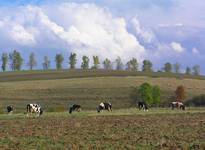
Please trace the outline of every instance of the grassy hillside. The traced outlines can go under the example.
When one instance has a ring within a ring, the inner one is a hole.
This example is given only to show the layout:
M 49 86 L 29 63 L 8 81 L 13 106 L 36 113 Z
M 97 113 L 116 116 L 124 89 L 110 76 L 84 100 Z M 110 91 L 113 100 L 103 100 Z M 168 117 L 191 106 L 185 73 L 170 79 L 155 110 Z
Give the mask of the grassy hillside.
M 134 76 L 139 76 L 158 77 L 162 77 L 177 78 L 181 79 L 183 78 L 196 79 L 205 80 L 205 76 L 196 76 L 180 74 L 168 73 L 155 72 L 149 73 L 143 72 L 129 71 L 103 70 L 83 70 L 78 69 L 74 70 L 51 70 L 45 71 L 41 70 L 31 71 L 27 71 L 7 72 L 1 72 L 0 75 L 0 82 L 17 81 L 21 81 L 40 80 L 59 79 L 81 78 L 86 77 L 104 77 L 115 76 L 119 77 Z
M 111 101 L 115 108 L 124 108 L 133 107 L 135 103 L 131 98 L 130 100 L 130 94 L 132 90 L 132 87 L 138 86 L 144 82 L 148 82 L 154 85 L 159 85 L 162 91 L 162 101 L 166 101 L 173 95 L 177 85 L 184 85 L 186 89 L 187 93 L 187 98 L 204 93 L 205 89 L 205 80 L 201 77 L 202 80 L 190 78 L 175 77 L 171 75 L 169 78 L 165 76 L 166 74 L 161 75 L 157 73 L 151 74 L 144 76 L 144 74 L 136 72 L 120 71 L 84 71 L 78 70 L 76 71 L 52 71 L 42 72 L 38 71 L 30 72 L 0 73 L 0 81 L 5 81 L 0 83 L 0 106 L 2 111 L 6 105 L 10 104 L 14 105 L 17 111 L 24 111 L 26 103 L 32 103 L 34 102 L 39 103 L 48 111 L 63 111 L 67 109 L 68 105 L 75 103 L 79 103 L 86 109 L 95 109 L 98 104 L 102 101 Z

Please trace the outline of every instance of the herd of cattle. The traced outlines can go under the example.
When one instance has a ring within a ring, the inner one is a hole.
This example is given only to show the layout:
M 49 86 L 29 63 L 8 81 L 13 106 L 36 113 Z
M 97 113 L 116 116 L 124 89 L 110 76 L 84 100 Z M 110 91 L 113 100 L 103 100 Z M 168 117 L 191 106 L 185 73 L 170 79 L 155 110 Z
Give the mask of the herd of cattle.
M 27 116 L 32 113 L 36 113 L 39 117 L 40 116 L 43 114 L 43 110 L 41 106 L 37 104 L 28 104 L 26 107 Z M 97 112 L 99 113 L 103 111 L 103 110 L 112 111 L 112 104 L 109 102 L 103 102 L 99 104 L 97 108 Z M 177 108 L 181 110 L 185 110 L 185 105 L 181 102 L 171 102 L 171 104 L 170 105 L 172 109 Z M 143 101 L 139 101 L 138 104 L 139 111 L 140 110 L 148 111 L 148 107 L 147 103 Z M 80 112 L 81 110 L 81 105 L 76 104 L 72 105 L 69 109 L 69 112 L 70 114 L 74 111 Z M 12 105 L 8 105 L 7 108 L 8 115 L 9 114 L 11 114 L 13 112 L 14 108 Z

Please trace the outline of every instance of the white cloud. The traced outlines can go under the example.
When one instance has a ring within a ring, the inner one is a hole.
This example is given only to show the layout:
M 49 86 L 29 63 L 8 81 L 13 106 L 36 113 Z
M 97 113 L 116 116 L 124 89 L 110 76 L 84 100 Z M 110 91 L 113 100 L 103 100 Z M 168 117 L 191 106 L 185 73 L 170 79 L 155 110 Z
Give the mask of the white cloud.
M 139 20 L 137 16 L 136 16 L 131 19 L 131 23 L 135 31 L 138 36 L 143 37 L 141 38 L 145 41 L 143 42 L 150 43 L 154 40 L 155 36 L 151 30 L 146 29 L 142 27 L 141 26 Z
M 35 44 L 35 40 L 33 35 L 26 30 L 23 26 L 16 24 L 15 26 L 14 24 L 9 32 L 10 37 L 16 42 L 20 45 L 31 45 Z
M 192 53 L 195 54 L 199 54 L 199 50 L 198 49 L 194 47 L 192 50 Z
M 173 50 L 178 53 L 180 53 L 184 52 L 185 49 L 184 49 L 180 43 L 176 42 L 172 42 L 170 45 Z
M 122 57 L 123 61 L 133 57 L 139 58 L 137 59 L 141 61 L 144 57 L 146 52 L 144 47 L 139 43 L 137 38 L 133 34 L 129 33 L 126 27 L 126 22 L 124 18 L 114 17 L 107 9 L 101 8 L 93 4 L 60 3 L 59 5 L 55 5 L 33 6 L 32 5 L 26 6 L 22 6 L 18 8 L 11 13 L 5 14 L 6 18 L 0 19 L 0 25 L 7 24 L 0 28 L 0 32 L 7 32 L 10 40 L 14 40 L 18 45 L 35 45 L 39 47 L 44 47 L 52 45 L 56 45 L 53 47 L 62 47 L 62 43 L 64 43 L 63 48 L 65 49 L 69 49 L 74 52 L 76 52 L 79 56 L 86 55 L 91 57 L 93 55 L 99 55 L 103 59 L 107 57 L 114 60 L 118 56 Z M 42 43 L 41 41 L 47 41 Z M 15 18 L 13 20 L 10 18 Z M 147 37 L 150 35 L 146 35 Z
M 159 27 L 183 27 L 185 25 L 183 23 L 179 23 L 169 24 L 165 24 L 161 23 L 163 24 L 158 24 Z

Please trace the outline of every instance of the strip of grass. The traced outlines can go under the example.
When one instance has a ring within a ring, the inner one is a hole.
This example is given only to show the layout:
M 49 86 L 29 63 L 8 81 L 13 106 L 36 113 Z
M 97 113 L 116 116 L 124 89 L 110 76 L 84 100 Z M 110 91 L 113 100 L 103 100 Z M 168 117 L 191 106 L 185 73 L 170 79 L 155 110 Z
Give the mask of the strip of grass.
M 153 108 L 148 111 L 145 111 L 139 110 L 136 108 L 123 109 L 119 109 L 111 111 L 104 111 L 100 113 L 96 113 L 98 112 L 93 110 L 91 111 L 87 111 L 89 110 L 78 112 L 74 112 L 71 114 L 70 115 L 68 111 L 64 112 L 44 112 L 44 113 L 40 118 L 50 118 L 57 117 L 55 118 L 61 117 L 59 118 L 70 117 L 82 117 L 84 118 L 96 116 L 121 116 L 140 115 L 172 115 L 179 114 L 177 115 L 184 114 L 188 114 L 205 113 L 205 108 L 203 107 L 199 108 L 192 107 L 188 108 L 184 111 L 178 110 L 172 110 L 169 108 Z M 36 118 L 37 120 L 39 117 L 35 114 L 33 114 L 29 115 L 29 117 L 24 113 L 19 113 L 17 114 L 1 114 L 0 116 L 0 120 L 20 119 Z
M 1 72 L 0 75 L 0 82 L 17 81 L 24 81 L 39 80 L 58 79 L 80 78 L 89 77 L 103 77 L 116 76 L 120 77 L 131 76 L 146 76 L 155 78 L 162 77 L 175 78 L 184 79 L 182 78 L 196 79 L 205 80 L 205 77 L 203 76 L 197 76 L 181 74 L 170 73 L 154 72 L 144 72 L 134 71 L 120 70 L 122 71 L 116 70 L 99 70 L 101 69 L 95 70 L 86 70 L 76 69 L 74 70 L 49 70 L 45 71 L 41 70 L 31 71 L 26 71 L 6 72 Z

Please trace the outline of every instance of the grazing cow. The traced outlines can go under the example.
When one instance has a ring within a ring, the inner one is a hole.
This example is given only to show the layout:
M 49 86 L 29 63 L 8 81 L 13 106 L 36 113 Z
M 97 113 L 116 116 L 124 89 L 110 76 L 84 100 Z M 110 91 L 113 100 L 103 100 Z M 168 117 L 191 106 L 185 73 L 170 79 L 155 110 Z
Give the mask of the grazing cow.
M 185 105 L 181 102 L 172 102 L 171 105 L 172 110 L 175 108 L 179 108 L 181 110 L 185 110 Z
M 113 111 L 112 110 L 112 104 L 109 102 L 102 102 L 102 104 L 101 102 L 97 108 L 97 112 L 99 113 L 103 110 Z
M 73 106 L 69 108 L 69 112 L 70 114 L 74 111 L 80 112 L 81 110 L 81 106 L 76 104 L 73 104 L 75 105 L 71 105 Z
M 34 104 L 28 104 L 27 107 L 27 115 L 30 113 L 34 113 L 38 114 L 38 116 L 42 115 L 43 113 L 43 111 L 40 105 Z
M 13 113 L 14 108 L 13 107 L 12 105 L 8 105 L 7 108 L 7 113 L 9 114 Z
M 148 111 L 148 104 L 147 106 L 146 102 L 140 101 L 138 103 L 138 107 L 140 111 L 141 109 L 145 111 Z

